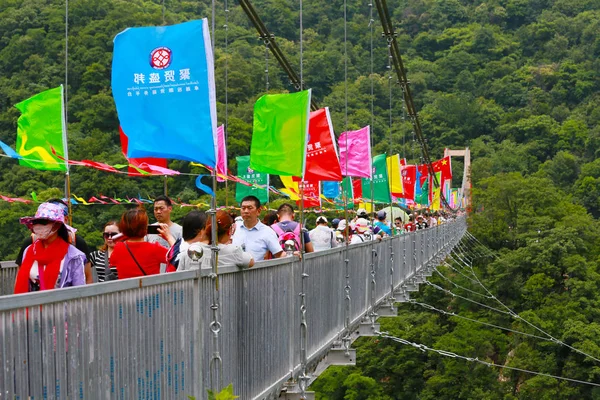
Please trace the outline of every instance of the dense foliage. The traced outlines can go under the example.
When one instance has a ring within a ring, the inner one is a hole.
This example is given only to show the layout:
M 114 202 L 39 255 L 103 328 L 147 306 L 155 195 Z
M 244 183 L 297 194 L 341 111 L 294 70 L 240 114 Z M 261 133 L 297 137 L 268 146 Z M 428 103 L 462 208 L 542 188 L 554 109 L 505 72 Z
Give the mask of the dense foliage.
M 441 156 L 443 148 L 471 147 L 475 213 L 470 221 L 471 232 L 500 255 L 497 259 L 479 259 L 474 266 L 483 283 L 507 305 L 568 344 L 600 358 L 598 312 L 600 233 L 596 219 L 600 214 L 600 3 L 595 0 L 491 0 L 487 2 L 460 0 L 389 1 L 424 132 L 434 157 Z M 352 2 L 348 6 L 348 35 L 347 124 L 345 116 L 345 98 L 343 1 L 304 1 L 304 80 L 318 104 L 330 107 L 336 132 L 372 123 L 377 153 L 393 150 L 418 163 L 420 151 L 404 118 L 400 90 L 393 86 L 390 130 L 389 89 L 387 49 L 374 11 L 374 73 L 371 77 L 369 2 Z M 600 392 L 591 387 L 485 367 L 428 353 L 385 340 L 362 339 L 357 368 L 330 368 L 313 386 L 322 399 L 513 399 L 563 399 L 600 398 Z M 122 163 L 118 137 L 118 123 L 110 89 L 112 38 L 125 27 L 163 24 L 161 0 L 69 0 L 68 138 L 70 158 Z M 12 105 L 38 92 L 64 83 L 64 4 L 49 0 L 0 0 L 0 140 L 14 145 L 18 111 Z M 599 383 L 599 364 L 554 343 L 523 337 L 426 311 L 417 306 L 401 305 L 399 318 L 385 320 L 383 330 L 412 341 L 493 362 Z M 220 123 L 228 114 L 230 169 L 235 167 L 234 156 L 248 154 L 254 100 L 265 92 L 265 48 L 238 5 L 229 0 L 227 47 L 225 41 L 223 2 L 216 3 L 216 73 Z M 163 178 L 133 178 L 73 167 L 71 190 L 79 196 L 151 197 L 163 193 Z M 13 159 L 0 158 L 0 194 L 27 197 L 34 190 L 41 199 L 61 195 L 65 177 L 58 173 L 34 171 L 18 166 Z M 294 66 L 299 64 L 298 2 L 275 0 L 254 0 L 254 5 Z M 533 333 L 529 326 L 426 287 L 418 296 L 420 301 L 473 318 Z M 34 213 L 35 205 L 1 203 L 0 208 L 0 260 L 13 257 L 26 231 L 16 223 L 18 217 Z M 100 227 L 123 211 L 123 206 L 76 206 L 73 223 L 93 246 L 100 243 Z M 212 15 L 209 1 L 166 0 L 166 24 Z M 186 202 L 207 200 L 193 184 L 195 177 L 186 175 L 168 179 L 169 195 Z M 269 63 L 269 92 L 293 90 L 271 56 Z M 477 287 L 451 269 L 441 269 L 451 280 L 477 291 Z M 202 169 L 174 160 L 169 166 L 182 172 L 201 173 Z M 218 202 L 233 204 L 232 191 L 219 187 Z M 432 281 L 446 288 L 450 284 L 439 276 Z M 460 162 L 455 162 L 455 176 L 461 179 Z M 225 91 L 226 70 L 229 89 Z

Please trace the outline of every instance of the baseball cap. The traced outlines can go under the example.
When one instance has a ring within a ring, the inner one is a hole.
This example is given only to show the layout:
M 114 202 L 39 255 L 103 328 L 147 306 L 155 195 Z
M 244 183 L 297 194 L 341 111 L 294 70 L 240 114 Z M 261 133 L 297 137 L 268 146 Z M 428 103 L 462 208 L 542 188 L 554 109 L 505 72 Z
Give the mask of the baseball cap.
M 359 208 L 357 211 L 356 215 L 359 217 L 365 217 L 367 216 L 367 212 L 366 209 L 362 208 Z
M 377 218 L 386 218 L 386 214 L 387 215 L 385 211 L 383 210 L 381 210 L 377 212 Z
M 322 222 L 326 223 L 328 222 L 327 218 L 323 216 L 319 216 L 316 220 L 316 223 L 324 223 Z

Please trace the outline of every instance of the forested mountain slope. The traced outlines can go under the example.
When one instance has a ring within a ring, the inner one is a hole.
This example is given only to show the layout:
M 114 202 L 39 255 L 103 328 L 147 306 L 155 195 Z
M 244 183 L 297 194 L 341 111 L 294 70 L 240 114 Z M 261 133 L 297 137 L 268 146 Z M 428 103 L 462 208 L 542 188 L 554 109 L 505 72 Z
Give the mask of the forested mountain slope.
M 478 259 L 474 268 L 484 282 L 503 302 L 558 338 L 599 358 L 598 289 L 600 182 L 600 3 L 596 0 L 420 0 L 388 1 L 425 135 L 434 157 L 440 157 L 444 147 L 471 147 L 473 159 L 474 212 L 470 231 L 499 254 L 499 259 Z M 425 353 L 387 341 L 365 340 L 359 350 L 359 368 L 331 370 L 315 384 L 324 399 L 513 399 L 575 399 L 600 397 L 600 392 L 592 387 L 495 369 Z M 119 146 L 118 123 L 110 89 L 113 36 L 127 27 L 163 24 L 161 0 L 69 0 L 69 152 L 72 160 L 89 159 L 115 164 L 124 162 Z M 12 105 L 36 93 L 64 82 L 64 4 L 51 0 L 0 0 L 0 140 L 14 145 L 18 112 Z M 403 305 L 400 317 L 383 325 L 391 333 L 431 346 L 503 364 L 599 383 L 599 363 L 553 343 L 522 337 Z M 227 93 L 230 168 L 235 168 L 235 156 L 248 154 L 254 100 L 265 92 L 265 48 L 236 2 L 229 1 L 227 48 L 223 2 L 216 2 L 216 72 L 220 122 L 225 122 L 225 64 L 229 86 Z M 374 74 L 371 79 L 369 4 L 365 1 L 348 3 L 348 129 L 371 124 L 370 95 L 373 81 L 375 154 L 389 150 L 389 89 L 387 49 L 374 11 Z M 345 129 L 345 98 L 343 1 L 304 0 L 304 80 L 319 105 L 331 108 L 337 135 Z M 72 192 L 85 198 L 98 195 L 148 197 L 163 193 L 163 178 L 132 178 L 73 166 Z M 64 178 L 60 173 L 35 171 L 20 166 L 12 159 L 0 158 L 0 195 L 27 197 L 34 190 L 41 199 L 62 194 Z M 297 70 L 299 63 L 298 2 L 286 0 L 252 2 Z M 421 290 L 420 301 L 475 318 L 534 333 L 520 322 L 450 297 L 430 287 Z M 12 258 L 26 232 L 16 218 L 34 213 L 35 205 L 0 203 L 0 259 Z M 417 163 L 421 152 L 403 115 L 400 89 L 394 85 L 392 92 L 392 150 Z M 121 214 L 123 206 L 76 206 L 74 224 L 93 245 L 99 244 L 102 223 Z M 165 0 L 165 24 L 211 16 L 210 1 Z M 168 178 L 169 195 L 187 202 L 197 201 L 203 194 L 195 188 L 193 175 Z M 293 90 L 273 58 L 269 56 L 269 84 L 271 93 Z M 202 173 L 202 169 L 174 160 L 169 166 L 183 172 Z M 448 268 L 445 275 L 474 290 L 472 283 Z M 225 191 L 221 185 L 217 199 L 224 205 Z M 438 276 L 433 282 L 446 287 L 450 284 Z M 460 178 L 458 159 L 454 173 Z

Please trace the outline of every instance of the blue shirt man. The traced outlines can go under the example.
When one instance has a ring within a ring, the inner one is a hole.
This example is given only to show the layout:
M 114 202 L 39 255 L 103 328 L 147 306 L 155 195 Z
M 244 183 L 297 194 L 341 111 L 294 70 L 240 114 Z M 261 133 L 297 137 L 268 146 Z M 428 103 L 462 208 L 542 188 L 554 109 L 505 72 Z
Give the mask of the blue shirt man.
M 377 219 L 379 220 L 374 223 L 375 228 L 376 227 L 377 227 L 387 235 L 390 236 L 392 235 L 391 229 L 386 222 L 386 212 L 382 210 L 380 210 L 377 214 Z
M 284 253 L 276 234 L 272 229 L 259 221 L 260 207 L 260 201 L 254 196 L 246 196 L 241 203 L 241 214 L 243 222 L 236 230 L 232 238 L 232 243 L 242 247 L 245 251 L 250 253 L 256 261 L 263 260 L 268 251 L 272 254 L 274 258 L 282 257 Z

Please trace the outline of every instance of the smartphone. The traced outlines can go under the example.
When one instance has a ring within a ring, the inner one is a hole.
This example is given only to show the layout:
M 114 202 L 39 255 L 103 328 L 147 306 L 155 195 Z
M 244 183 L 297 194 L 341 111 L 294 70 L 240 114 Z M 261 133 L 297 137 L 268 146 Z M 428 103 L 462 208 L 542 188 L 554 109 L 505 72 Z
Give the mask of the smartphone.
M 159 230 L 159 225 L 149 225 L 147 228 L 147 234 L 159 234 L 158 228 Z

